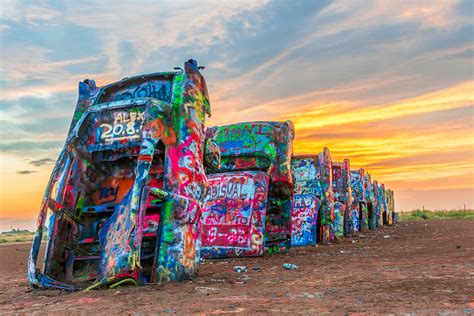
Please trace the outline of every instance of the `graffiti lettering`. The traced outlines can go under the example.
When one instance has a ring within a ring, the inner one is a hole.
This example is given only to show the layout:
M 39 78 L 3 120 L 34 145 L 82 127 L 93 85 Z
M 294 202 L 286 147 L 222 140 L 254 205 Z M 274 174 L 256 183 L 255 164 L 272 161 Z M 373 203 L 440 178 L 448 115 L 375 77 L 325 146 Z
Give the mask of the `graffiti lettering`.
M 116 101 L 133 99 L 138 98 L 143 98 L 148 97 L 155 98 L 161 100 L 168 101 L 170 98 L 169 87 L 167 87 L 171 84 L 167 81 L 152 81 L 145 84 L 121 93 L 116 95 L 114 99 Z
M 216 199 L 225 198 L 253 199 L 253 194 L 254 186 L 253 181 L 248 181 L 245 183 L 241 183 L 243 182 L 236 180 L 238 181 L 231 181 L 227 183 L 217 185 L 210 188 L 208 198 Z
M 99 126 L 99 131 L 100 139 L 107 142 L 111 142 L 119 140 L 125 140 L 138 139 L 142 126 L 144 119 L 144 112 L 130 111 L 132 112 L 122 112 L 116 113 L 114 120 L 114 124 L 104 123 Z
M 119 187 L 114 188 L 112 187 L 105 187 L 100 189 L 100 193 L 99 200 L 101 200 L 101 204 L 109 203 L 112 202 L 116 201 L 119 188 Z M 106 199 L 105 201 L 103 200 Z

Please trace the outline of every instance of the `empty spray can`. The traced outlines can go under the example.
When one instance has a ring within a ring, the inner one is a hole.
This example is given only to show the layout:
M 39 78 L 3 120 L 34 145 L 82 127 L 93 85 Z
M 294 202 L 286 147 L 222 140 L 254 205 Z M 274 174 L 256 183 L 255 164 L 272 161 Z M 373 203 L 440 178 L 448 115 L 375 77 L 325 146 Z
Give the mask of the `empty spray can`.
M 298 266 L 294 264 L 286 263 L 284 263 L 283 266 L 284 269 L 293 270 L 298 268 Z

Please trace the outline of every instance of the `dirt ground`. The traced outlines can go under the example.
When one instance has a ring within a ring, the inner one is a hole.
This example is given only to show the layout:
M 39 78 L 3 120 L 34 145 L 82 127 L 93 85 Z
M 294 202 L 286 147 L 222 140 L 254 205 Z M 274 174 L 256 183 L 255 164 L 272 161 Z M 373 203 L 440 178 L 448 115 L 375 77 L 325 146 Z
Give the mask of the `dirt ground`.
M 198 278 L 192 281 L 140 287 L 125 287 L 109 290 L 69 293 L 54 290 L 28 291 L 26 283 L 26 264 L 30 245 L 23 243 L 0 245 L 0 314 L 29 314 L 76 314 L 109 313 L 132 314 L 273 314 L 374 314 L 404 313 L 453 315 L 474 313 L 474 220 L 450 220 L 403 222 L 395 226 L 381 228 L 365 236 L 326 246 L 293 248 L 291 254 L 279 254 L 247 259 L 207 260 L 201 267 Z M 249 272 L 240 274 L 232 271 L 235 265 L 247 266 Z M 293 263 L 299 267 L 295 270 L 283 270 L 282 263 Z

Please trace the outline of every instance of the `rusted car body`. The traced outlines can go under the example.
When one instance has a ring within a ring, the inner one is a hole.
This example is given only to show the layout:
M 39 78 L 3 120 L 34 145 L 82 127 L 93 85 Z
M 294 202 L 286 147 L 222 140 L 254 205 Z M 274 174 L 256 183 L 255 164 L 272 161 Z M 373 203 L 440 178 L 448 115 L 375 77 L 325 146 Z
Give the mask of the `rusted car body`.
M 366 233 L 368 228 L 368 221 L 367 198 L 364 183 L 364 178 L 365 172 L 363 168 L 359 168 L 361 169 L 351 170 L 351 178 L 352 200 L 352 204 L 351 208 L 352 212 L 352 217 L 353 229 L 355 234 L 360 233 Z
M 298 246 L 315 245 L 322 234 L 321 229 L 321 222 L 323 207 L 323 202 L 324 195 L 321 183 L 321 177 L 319 165 L 319 159 L 318 155 L 299 155 L 293 157 L 291 161 L 291 165 L 294 177 L 294 189 L 293 206 L 291 228 L 291 246 Z
M 291 215 L 293 196 L 293 180 L 290 164 L 292 154 L 294 134 L 293 123 L 289 122 L 248 122 L 212 127 L 207 130 L 206 137 L 220 150 L 220 164 L 208 167 L 209 192 L 205 201 L 203 212 L 202 256 L 208 258 L 243 256 L 263 256 L 265 246 L 272 251 L 279 248 L 282 243 L 289 245 L 291 233 Z
M 103 87 L 96 87 L 95 82 L 89 79 L 79 83 L 79 97 L 65 145 L 57 161 L 46 189 L 37 223 L 37 228 L 29 259 L 28 282 L 33 287 L 51 287 L 69 290 L 91 289 L 103 286 L 113 287 L 123 283 L 142 285 L 148 282 L 161 282 L 190 278 L 196 274 L 199 260 L 201 204 L 207 185 L 203 164 L 205 116 L 211 114 L 206 84 L 195 60 L 187 60 L 183 71 L 155 73 L 128 78 Z M 44 229 L 47 233 L 45 255 L 42 269 L 37 269 L 37 260 Z
M 334 195 L 334 206 L 335 220 L 333 224 L 333 229 L 335 238 L 340 238 L 344 236 L 349 236 L 353 234 L 352 219 L 352 214 L 351 209 L 352 201 L 350 181 L 350 164 L 348 159 L 346 159 L 342 162 L 332 162 L 332 183 Z

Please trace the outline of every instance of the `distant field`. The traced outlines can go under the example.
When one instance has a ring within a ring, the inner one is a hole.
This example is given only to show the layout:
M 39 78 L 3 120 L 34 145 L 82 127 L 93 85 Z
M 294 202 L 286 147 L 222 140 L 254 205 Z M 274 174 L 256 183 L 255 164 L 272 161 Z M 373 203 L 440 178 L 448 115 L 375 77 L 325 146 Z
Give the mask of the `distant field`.
M 459 219 L 474 219 L 474 210 L 438 210 L 434 211 L 426 210 L 421 210 L 417 209 L 419 210 L 415 210 L 408 212 L 399 212 L 400 220 L 419 220 L 442 219 L 448 219 L 452 218 Z
M 30 242 L 32 241 L 34 237 L 34 233 L 32 232 L 22 232 L 20 233 L 8 233 L 0 234 L 0 244 L 4 243 L 21 242 Z

